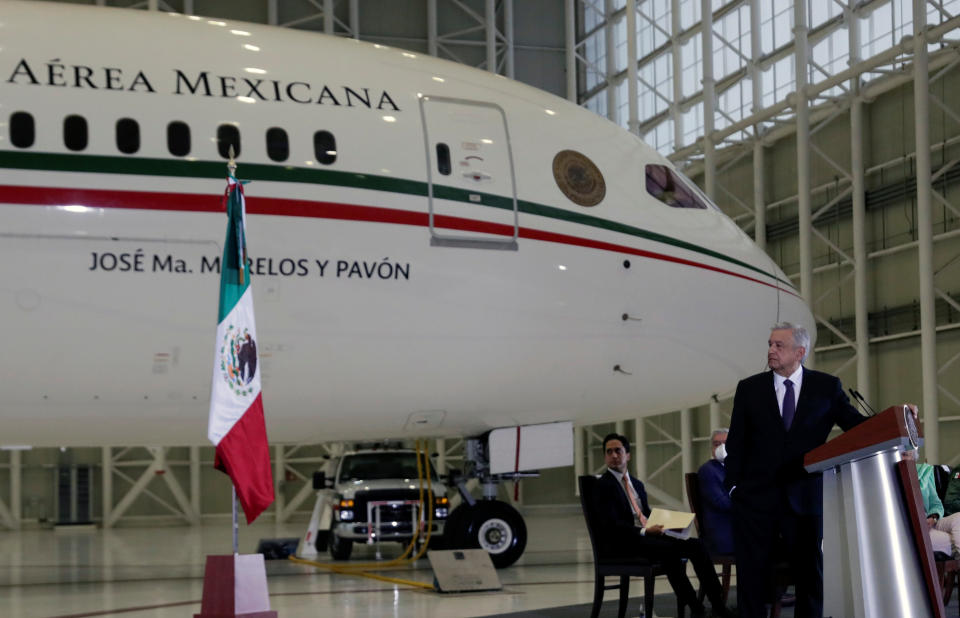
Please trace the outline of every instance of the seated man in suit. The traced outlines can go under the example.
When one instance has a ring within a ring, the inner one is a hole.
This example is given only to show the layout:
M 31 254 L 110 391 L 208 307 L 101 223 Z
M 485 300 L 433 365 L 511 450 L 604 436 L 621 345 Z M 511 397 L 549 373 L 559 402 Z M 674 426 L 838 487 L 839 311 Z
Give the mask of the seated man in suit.
M 604 438 L 603 446 L 608 469 L 599 479 L 597 485 L 597 499 L 603 503 L 597 505 L 598 518 L 601 524 L 598 540 L 605 554 L 611 556 L 642 557 L 661 562 L 665 569 L 669 580 L 680 601 L 689 606 L 694 617 L 707 615 L 686 575 L 683 559 L 690 559 L 713 609 L 713 616 L 729 617 L 734 615 L 723 606 L 720 584 L 709 555 L 701 542 L 693 538 L 682 540 L 665 535 L 662 526 L 647 526 L 646 522 L 650 512 L 644 487 L 640 481 L 629 476 L 626 466 L 630 459 L 630 443 L 624 435 L 610 434 Z
M 725 445 L 728 433 L 727 427 L 713 430 L 711 438 L 711 458 L 698 469 L 699 488 L 701 509 L 700 517 L 704 530 L 700 532 L 702 540 L 712 555 L 730 555 L 734 553 L 731 522 L 731 500 L 724 486 L 724 482 L 726 474 L 723 462 L 726 456 Z

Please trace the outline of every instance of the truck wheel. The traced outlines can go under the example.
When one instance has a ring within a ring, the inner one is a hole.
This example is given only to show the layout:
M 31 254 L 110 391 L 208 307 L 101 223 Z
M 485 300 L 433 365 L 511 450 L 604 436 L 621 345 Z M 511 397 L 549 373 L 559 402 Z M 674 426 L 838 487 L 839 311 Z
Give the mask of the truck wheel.
M 330 554 L 334 560 L 345 560 L 349 559 L 352 552 L 352 540 L 339 537 L 334 530 L 330 530 L 328 539 Z
M 494 566 L 499 569 L 512 565 L 522 554 L 525 548 L 527 537 L 527 532 L 522 516 L 510 505 L 502 501 L 485 500 L 476 502 L 474 506 L 463 504 L 456 510 L 465 509 L 457 517 L 455 512 L 451 517 L 456 528 L 450 530 L 451 539 L 463 548 L 482 548 L 489 553 Z

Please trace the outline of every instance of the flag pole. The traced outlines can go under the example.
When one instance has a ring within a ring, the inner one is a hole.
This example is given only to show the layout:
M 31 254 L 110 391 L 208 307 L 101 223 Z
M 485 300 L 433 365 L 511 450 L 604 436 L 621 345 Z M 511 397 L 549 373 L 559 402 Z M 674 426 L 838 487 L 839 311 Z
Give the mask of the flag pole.
M 232 527 L 233 552 L 235 556 L 239 554 L 238 547 L 238 517 L 237 498 L 236 487 L 232 484 Z
M 239 555 L 238 544 L 238 519 L 237 496 L 236 487 L 231 478 L 232 500 L 232 535 L 233 551 L 234 555 Z M 237 168 L 233 146 L 229 146 L 229 158 L 227 167 L 228 171 L 228 177 L 235 177 L 236 170 Z
M 231 146 L 228 155 L 228 177 L 224 199 L 227 215 L 227 228 L 221 261 L 220 297 L 212 382 L 208 438 L 217 447 L 213 466 L 231 478 L 232 532 L 233 555 L 207 555 L 200 614 L 194 614 L 194 618 L 223 618 L 244 616 L 266 618 L 277 618 L 277 612 L 271 611 L 264 559 L 261 553 L 243 555 L 239 553 L 239 507 L 243 509 L 249 525 L 275 500 L 275 494 L 262 406 L 260 375 L 257 369 L 256 333 L 245 245 L 245 202 L 241 183 L 236 178 L 236 150 Z

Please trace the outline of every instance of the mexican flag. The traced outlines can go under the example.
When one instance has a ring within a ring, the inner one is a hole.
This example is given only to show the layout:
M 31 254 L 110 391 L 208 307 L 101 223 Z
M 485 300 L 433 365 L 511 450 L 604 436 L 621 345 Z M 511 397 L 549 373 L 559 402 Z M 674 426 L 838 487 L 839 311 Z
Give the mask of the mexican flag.
M 231 175 L 228 179 L 226 195 L 228 223 L 221 268 L 218 326 L 217 330 L 209 417 L 208 438 L 216 446 L 215 467 L 230 476 L 249 525 L 274 501 L 274 488 L 263 411 L 250 273 L 247 264 L 245 229 L 245 205 L 242 185 Z

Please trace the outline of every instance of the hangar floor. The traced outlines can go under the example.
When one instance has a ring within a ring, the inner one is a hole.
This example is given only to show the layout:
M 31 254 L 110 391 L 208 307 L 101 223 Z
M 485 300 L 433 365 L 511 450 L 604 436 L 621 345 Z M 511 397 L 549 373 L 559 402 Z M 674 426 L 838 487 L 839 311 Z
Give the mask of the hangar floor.
M 26 530 L 19 532 L 0 532 L 0 615 L 9 618 L 112 616 L 163 618 L 190 616 L 199 611 L 205 555 L 231 553 L 231 531 L 228 522 L 198 527 L 116 528 L 111 530 L 77 531 Z M 528 549 L 516 566 L 498 572 L 504 588 L 499 592 L 448 595 L 352 576 L 334 575 L 311 568 L 279 561 L 267 561 L 271 606 L 284 618 L 331 615 L 348 617 L 417 616 L 484 616 L 586 603 L 592 600 L 593 572 L 589 540 L 578 508 L 530 509 L 526 517 L 529 533 Z M 256 523 L 252 528 L 240 527 L 240 552 L 251 553 L 260 538 L 300 537 L 304 524 Z M 388 575 L 430 583 L 433 577 L 426 559 L 414 566 Z M 372 547 L 356 546 L 353 560 L 370 560 L 376 556 Z M 400 554 L 400 544 L 392 543 L 382 546 L 384 559 Z M 670 590 L 665 578 L 659 578 L 657 593 Z M 643 587 L 638 581 L 633 594 L 640 595 Z
M 141 618 L 166 618 L 190 616 L 200 611 L 205 555 L 231 553 L 231 535 L 228 521 L 219 524 L 194 527 L 117 528 L 112 530 L 68 531 L 36 530 L 0 533 L 0 616 L 7 618 L 72 618 L 106 616 Z M 526 552 L 515 566 L 499 571 L 503 591 L 449 595 L 352 576 L 337 575 L 283 561 L 267 561 L 271 607 L 284 618 L 324 616 L 363 617 L 441 617 L 492 616 L 526 611 L 525 616 L 581 616 L 588 612 L 582 605 L 592 601 L 593 573 L 589 540 L 578 508 L 531 509 L 525 514 L 530 535 Z M 240 552 L 252 552 L 261 538 L 298 537 L 302 531 L 303 523 L 277 525 L 259 521 L 251 528 L 240 526 Z M 433 581 L 428 561 L 424 560 L 387 575 L 424 582 Z M 629 615 L 637 615 L 641 606 L 641 583 L 634 583 Z M 356 546 L 354 562 L 375 559 L 374 547 Z M 401 550 L 399 544 L 384 544 L 383 558 L 395 557 Z M 658 577 L 656 594 L 670 593 L 666 579 Z M 957 616 L 958 597 L 954 594 L 946 615 Z M 605 607 L 602 616 L 613 615 L 614 607 Z M 785 609 L 784 618 L 792 616 L 792 609 Z M 665 599 L 664 607 L 673 607 L 671 600 Z M 613 591 L 606 594 L 612 603 Z

